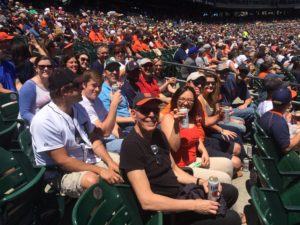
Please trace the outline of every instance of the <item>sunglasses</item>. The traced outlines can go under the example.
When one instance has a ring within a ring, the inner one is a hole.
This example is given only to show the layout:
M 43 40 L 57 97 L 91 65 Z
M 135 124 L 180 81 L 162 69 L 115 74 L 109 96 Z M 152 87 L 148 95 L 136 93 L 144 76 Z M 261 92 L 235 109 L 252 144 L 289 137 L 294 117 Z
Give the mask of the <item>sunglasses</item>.
M 161 165 L 162 164 L 161 159 L 159 155 L 159 147 L 156 145 L 151 145 L 151 150 L 154 155 L 155 159 L 157 165 Z
M 201 85 L 201 86 L 206 84 L 206 81 L 201 78 L 199 78 L 197 79 L 192 81 L 193 84 L 197 87 Z
M 217 83 L 214 82 L 206 82 L 207 87 L 208 86 L 212 85 L 213 86 Z
M 80 58 L 81 61 L 89 61 L 89 59 L 87 58 Z
M 158 115 L 160 113 L 160 109 L 158 108 L 144 108 L 140 107 L 142 108 L 137 108 L 137 111 L 144 115 L 144 116 L 148 116 L 152 111 L 155 115 Z
M 38 65 L 38 68 L 41 70 L 45 70 L 45 68 L 50 69 L 54 68 L 53 67 L 52 65 Z

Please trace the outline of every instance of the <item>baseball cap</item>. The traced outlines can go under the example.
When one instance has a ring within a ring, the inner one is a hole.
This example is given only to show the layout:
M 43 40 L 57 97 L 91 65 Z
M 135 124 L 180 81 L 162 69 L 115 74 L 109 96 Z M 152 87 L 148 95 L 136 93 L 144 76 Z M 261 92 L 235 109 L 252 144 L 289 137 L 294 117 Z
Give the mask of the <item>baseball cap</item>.
M 140 66 L 142 66 L 148 63 L 154 64 L 153 63 L 149 58 L 144 58 L 138 61 L 138 62 Z
M 190 49 L 189 47 L 188 54 L 189 55 L 198 53 L 198 48 L 196 47 L 191 47 Z
M 49 78 L 49 90 L 56 90 L 70 83 L 75 83 L 79 84 L 82 83 L 83 79 L 83 77 L 81 74 L 80 76 L 71 71 L 70 69 L 66 68 L 58 68 L 53 71 L 51 76 Z
M 196 71 L 196 72 L 191 73 L 187 78 L 186 82 L 187 80 L 187 82 L 192 80 L 192 81 L 196 80 L 201 77 L 205 77 L 206 76 L 202 73 Z
M 203 48 L 206 49 L 206 50 L 211 48 L 211 45 L 209 44 L 204 44 Z
M 272 100 L 273 104 L 282 105 L 286 105 L 291 102 L 292 98 L 291 92 L 289 88 L 285 87 L 281 87 L 273 91 L 272 96 Z
M 14 36 L 9 35 L 5 32 L 0 32 L 0 41 L 10 40 L 14 38 Z
M 137 109 L 136 108 L 141 106 L 148 102 L 152 101 L 156 101 L 159 104 L 163 102 L 160 99 L 153 96 L 149 93 L 138 93 L 133 100 L 133 109 Z
M 119 65 L 121 64 L 115 61 L 111 61 L 107 63 L 105 67 L 105 70 L 107 70 L 111 72 L 117 70 L 119 70 L 121 65 Z
M 135 61 L 129 61 L 126 65 L 125 70 L 126 68 L 126 72 L 131 72 L 140 68 L 139 64 Z
M 248 66 L 245 64 L 243 63 L 239 65 L 238 68 L 240 72 L 240 75 L 244 77 L 248 75 L 250 71 Z

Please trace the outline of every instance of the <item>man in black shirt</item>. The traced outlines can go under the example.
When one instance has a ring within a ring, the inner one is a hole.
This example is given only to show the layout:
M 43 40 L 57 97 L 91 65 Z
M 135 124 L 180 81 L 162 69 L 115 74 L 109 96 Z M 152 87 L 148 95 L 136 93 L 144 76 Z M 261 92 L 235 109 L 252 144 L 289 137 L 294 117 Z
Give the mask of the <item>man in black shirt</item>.
M 181 211 L 181 213 L 176 213 L 176 224 L 199 224 L 207 224 L 237 225 L 241 223 L 239 216 L 235 211 L 228 210 L 224 216 L 217 215 L 220 206 L 220 202 L 201 199 L 179 199 L 179 193 L 186 184 L 195 184 L 203 187 L 206 194 L 208 190 L 208 181 L 191 176 L 176 166 L 170 153 L 166 138 L 162 132 L 157 127 L 159 120 L 159 104 L 162 102 L 158 99 L 146 94 L 137 94 L 133 102 L 133 109 L 131 113 L 135 123 L 134 129 L 125 139 L 122 145 L 120 156 L 120 168 L 126 173 L 127 177 L 133 188 L 141 205 L 144 210 L 163 211 L 176 212 Z M 236 188 L 228 184 L 223 184 L 219 186 L 219 192 L 222 192 L 228 208 L 232 207 L 238 196 L 238 192 Z

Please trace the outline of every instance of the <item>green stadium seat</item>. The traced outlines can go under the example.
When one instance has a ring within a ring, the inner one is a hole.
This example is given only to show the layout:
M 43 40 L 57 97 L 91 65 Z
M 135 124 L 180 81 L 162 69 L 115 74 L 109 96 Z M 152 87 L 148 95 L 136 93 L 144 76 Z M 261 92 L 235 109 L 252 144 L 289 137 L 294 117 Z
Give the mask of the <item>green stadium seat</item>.
M 99 183 L 92 186 L 87 190 L 81 196 L 76 203 L 72 213 L 72 217 L 73 225 L 104 225 L 108 224 L 113 225 L 120 225 L 131 224 L 140 225 L 144 224 L 151 225 L 162 225 L 162 213 L 160 212 L 154 213 L 147 221 L 143 221 L 139 212 L 137 206 L 135 199 L 129 199 L 134 196 L 127 189 L 123 189 L 120 187 L 123 191 L 118 191 L 120 190 L 116 187 L 108 184 L 104 181 L 102 179 Z M 128 194 L 128 198 L 124 199 L 124 195 Z

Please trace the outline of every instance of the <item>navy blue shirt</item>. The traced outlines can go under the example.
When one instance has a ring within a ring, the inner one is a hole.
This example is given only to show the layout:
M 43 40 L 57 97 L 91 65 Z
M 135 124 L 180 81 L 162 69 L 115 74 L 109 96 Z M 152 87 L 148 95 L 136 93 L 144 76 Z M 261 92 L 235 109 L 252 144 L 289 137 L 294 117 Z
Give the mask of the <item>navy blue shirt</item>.
M 99 63 L 99 61 L 97 60 L 93 62 L 91 66 L 91 69 L 95 70 L 101 75 L 103 75 L 104 67 L 104 65 Z
M 133 84 L 133 86 L 128 80 L 127 82 L 126 78 L 121 88 L 122 92 L 123 94 L 124 92 L 125 97 L 126 97 L 129 104 L 129 107 L 132 108 L 133 102 L 133 100 L 139 91 L 139 89 L 137 85 Z
M 187 57 L 188 57 L 186 53 L 182 48 L 178 48 L 175 53 L 173 59 L 176 63 L 183 63 L 183 61 L 185 61 Z
M 15 92 L 17 91 L 16 88 L 15 83 L 16 77 L 16 73 L 14 64 L 12 62 L 4 60 L 0 65 L 0 84 L 4 87 L 2 88 L 7 89 Z
M 248 90 L 247 85 L 244 80 L 237 82 L 235 75 L 233 73 L 229 73 L 229 74 L 225 82 L 221 87 L 221 93 L 223 98 L 222 102 L 228 105 L 231 105 L 234 100 L 238 97 L 242 100 L 244 100 L 244 101 L 249 98 L 250 98 L 250 94 Z
M 290 137 L 288 125 L 286 121 L 280 113 L 275 112 L 271 110 L 263 114 L 259 121 L 259 123 L 264 130 L 275 142 L 279 149 L 283 151 L 290 145 Z

